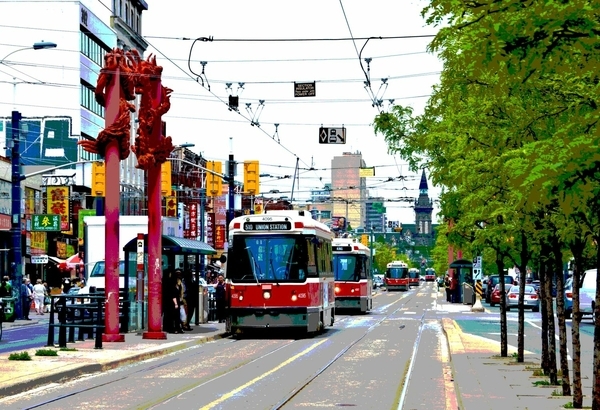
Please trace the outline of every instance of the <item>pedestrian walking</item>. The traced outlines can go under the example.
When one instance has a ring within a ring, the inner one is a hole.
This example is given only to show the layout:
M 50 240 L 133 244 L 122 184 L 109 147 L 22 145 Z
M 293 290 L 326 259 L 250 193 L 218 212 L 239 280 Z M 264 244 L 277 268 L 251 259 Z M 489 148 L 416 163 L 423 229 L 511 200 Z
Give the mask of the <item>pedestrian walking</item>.
M 176 270 L 175 280 L 171 287 L 171 295 L 170 302 L 173 307 L 173 333 L 183 333 L 182 322 L 182 317 L 185 317 L 183 312 L 183 288 L 181 279 L 180 275 L 178 276 L 181 272 L 180 270 Z
M 23 320 L 32 320 L 29 318 L 30 308 L 33 298 L 33 293 L 28 285 L 30 284 L 30 280 L 28 278 L 24 278 L 20 290 L 20 295 L 22 307 L 22 316 Z
M 224 278 L 223 274 L 219 274 L 217 280 L 217 284 L 215 288 L 215 296 L 217 315 L 217 319 L 219 323 L 225 322 L 226 293 Z
M 36 279 L 36 285 L 33 286 L 33 297 L 35 310 L 38 315 L 44 315 L 44 300 L 46 296 L 46 289 L 42 283 L 41 279 Z
M 446 296 L 446 302 L 452 302 L 451 295 L 451 291 L 450 286 L 451 284 L 450 279 L 448 275 L 446 275 L 444 279 L 444 284 Z
M 198 314 L 198 308 L 199 293 L 198 284 L 196 280 L 195 276 L 191 271 L 186 271 L 183 278 L 186 291 L 185 297 L 187 308 L 187 315 L 186 326 L 185 330 L 192 330 L 190 326 L 194 313 Z

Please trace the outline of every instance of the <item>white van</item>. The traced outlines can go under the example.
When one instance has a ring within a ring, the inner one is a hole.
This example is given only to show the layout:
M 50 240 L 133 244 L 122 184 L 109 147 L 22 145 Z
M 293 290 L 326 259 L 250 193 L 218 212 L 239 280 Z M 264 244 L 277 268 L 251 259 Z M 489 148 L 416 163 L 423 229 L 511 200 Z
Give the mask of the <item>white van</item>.
M 85 286 L 79 293 L 88 294 L 91 287 L 95 287 L 97 292 L 103 294 L 105 289 L 105 261 L 97 261 L 88 276 Z M 136 276 L 135 267 L 130 266 L 129 279 L 129 292 L 135 292 L 136 284 Z M 119 289 L 124 291 L 125 269 L 125 264 L 122 259 L 119 263 Z
M 582 284 L 580 290 L 580 312 L 585 315 L 592 315 L 593 318 L 596 294 L 596 287 L 597 269 L 591 269 L 585 271 L 582 280 Z

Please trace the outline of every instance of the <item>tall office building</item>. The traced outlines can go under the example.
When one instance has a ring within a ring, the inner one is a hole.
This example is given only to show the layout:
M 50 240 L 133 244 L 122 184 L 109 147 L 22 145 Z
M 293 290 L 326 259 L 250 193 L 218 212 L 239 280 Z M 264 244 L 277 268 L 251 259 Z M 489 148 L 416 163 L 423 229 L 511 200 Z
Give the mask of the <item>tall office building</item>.
M 363 223 L 363 215 L 365 215 L 367 193 L 366 184 L 366 178 L 360 176 L 360 168 L 366 167 L 365 162 L 362 158 L 362 154 L 357 151 L 356 153 L 344 152 L 341 156 L 337 156 L 332 159 L 332 163 L 331 179 L 332 183 L 331 200 L 333 204 L 332 217 L 335 218 L 343 217 L 350 224 L 353 229 L 359 228 L 364 228 Z

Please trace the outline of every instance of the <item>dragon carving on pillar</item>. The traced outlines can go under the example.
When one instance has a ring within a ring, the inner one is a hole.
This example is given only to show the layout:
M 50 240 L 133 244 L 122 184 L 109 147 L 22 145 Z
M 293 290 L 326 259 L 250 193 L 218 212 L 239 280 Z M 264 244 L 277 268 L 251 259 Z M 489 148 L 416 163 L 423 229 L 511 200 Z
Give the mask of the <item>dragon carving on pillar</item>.
M 137 168 L 146 170 L 153 166 L 159 166 L 165 162 L 173 149 L 172 139 L 163 135 L 157 140 L 153 140 L 152 136 L 156 127 L 160 127 L 162 132 L 161 116 L 170 110 L 170 99 L 171 89 L 160 85 L 160 95 L 156 96 L 156 91 L 161 79 L 162 67 L 156 64 L 156 57 L 151 54 L 146 60 L 142 60 L 136 52 L 134 64 L 136 68 L 135 87 L 135 93 L 141 94 L 140 107 L 138 116 L 139 124 L 135 144 L 131 148 L 136 155 L 138 160 Z M 156 98 L 160 99 L 158 105 L 154 104 Z
M 117 140 L 119 148 L 119 157 L 121 161 L 129 157 L 130 151 L 130 146 L 129 144 L 131 121 L 130 113 L 135 112 L 135 106 L 128 102 L 135 98 L 134 92 L 135 80 L 137 74 L 135 70 L 134 60 L 129 52 L 124 52 L 122 49 L 114 48 L 111 53 L 107 53 L 104 58 L 104 65 L 99 74 L 97 84 L 95 91 L 95 99 L 101 106 L 106 107 L 106 95 L 114 77 L 119 69 L 119 83 L 122 91 L 119 102 L 118 116 L 112 124 L 100 132 L 96 140 L 82 140 L 78 142 L 84 150 L 105 156 L 106 149 L 111 141 Z

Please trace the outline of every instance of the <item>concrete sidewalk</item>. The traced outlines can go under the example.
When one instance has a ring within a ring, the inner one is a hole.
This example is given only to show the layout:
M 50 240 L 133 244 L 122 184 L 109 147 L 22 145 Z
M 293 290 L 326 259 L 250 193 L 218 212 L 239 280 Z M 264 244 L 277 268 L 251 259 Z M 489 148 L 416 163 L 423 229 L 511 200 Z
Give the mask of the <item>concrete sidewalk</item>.
M 443 330 L 447 337 L 456 400 L 459 410 L 486 410 L 527 409 L 531 410 L 544 409 L 564 409 L 565 404 L 572 402 L 572 397 L 556 395 L 562 392 L 562 386 L 534 385 L 536 381 L 547 381 L 549 377 L 533 375 L 535 371 L 541 369 L 540 356 L 528 351 L 524 351 L 524 363 L 518 363 L 516 359 L 516 348 L 509 346 L 508 357 L 500 357 L 500 342 L 475 335 L 465 333 L 452 318 L 442 318 Z M 437 304 L 441 310 L 471 312 L 471 305 L 451 304 L 445 301 L 445 294 L 439 293 Z M 582 380 L 584 397 L 583 407 L 591 408 L 592 381 L 586 378 Z
M 221 338 L 226 335 L 224 323 L 209 323 L 196 326 L 192 325 L 192 330 L 181 334 L 167 334 L 167 340 L 151 340 L 143 339 L 142 334 L 126 333 L 124 342 L 103 343 L 103 349 L 95 349 L 95 340 L 91 339 L 68 344 L 68 348 L 74 348 L 74 351 L 58 351 L 58 356 L 35 356 L 36 351 L 45 347 L 26 350 L 33 360 L 24 362 L 20 361 L 8 360 L 10 353 L 0 353 L 0 398 L 25 392 L 48 383 L 57 383 L 71 379 L 80 375 L 106 371 L 131 363 L 165 355 L 213 340 Z M 16 321 L 12 323 L 4 323 L 2 328 L 34 324 L 39 323 L 35 319 L 31 321 Z

